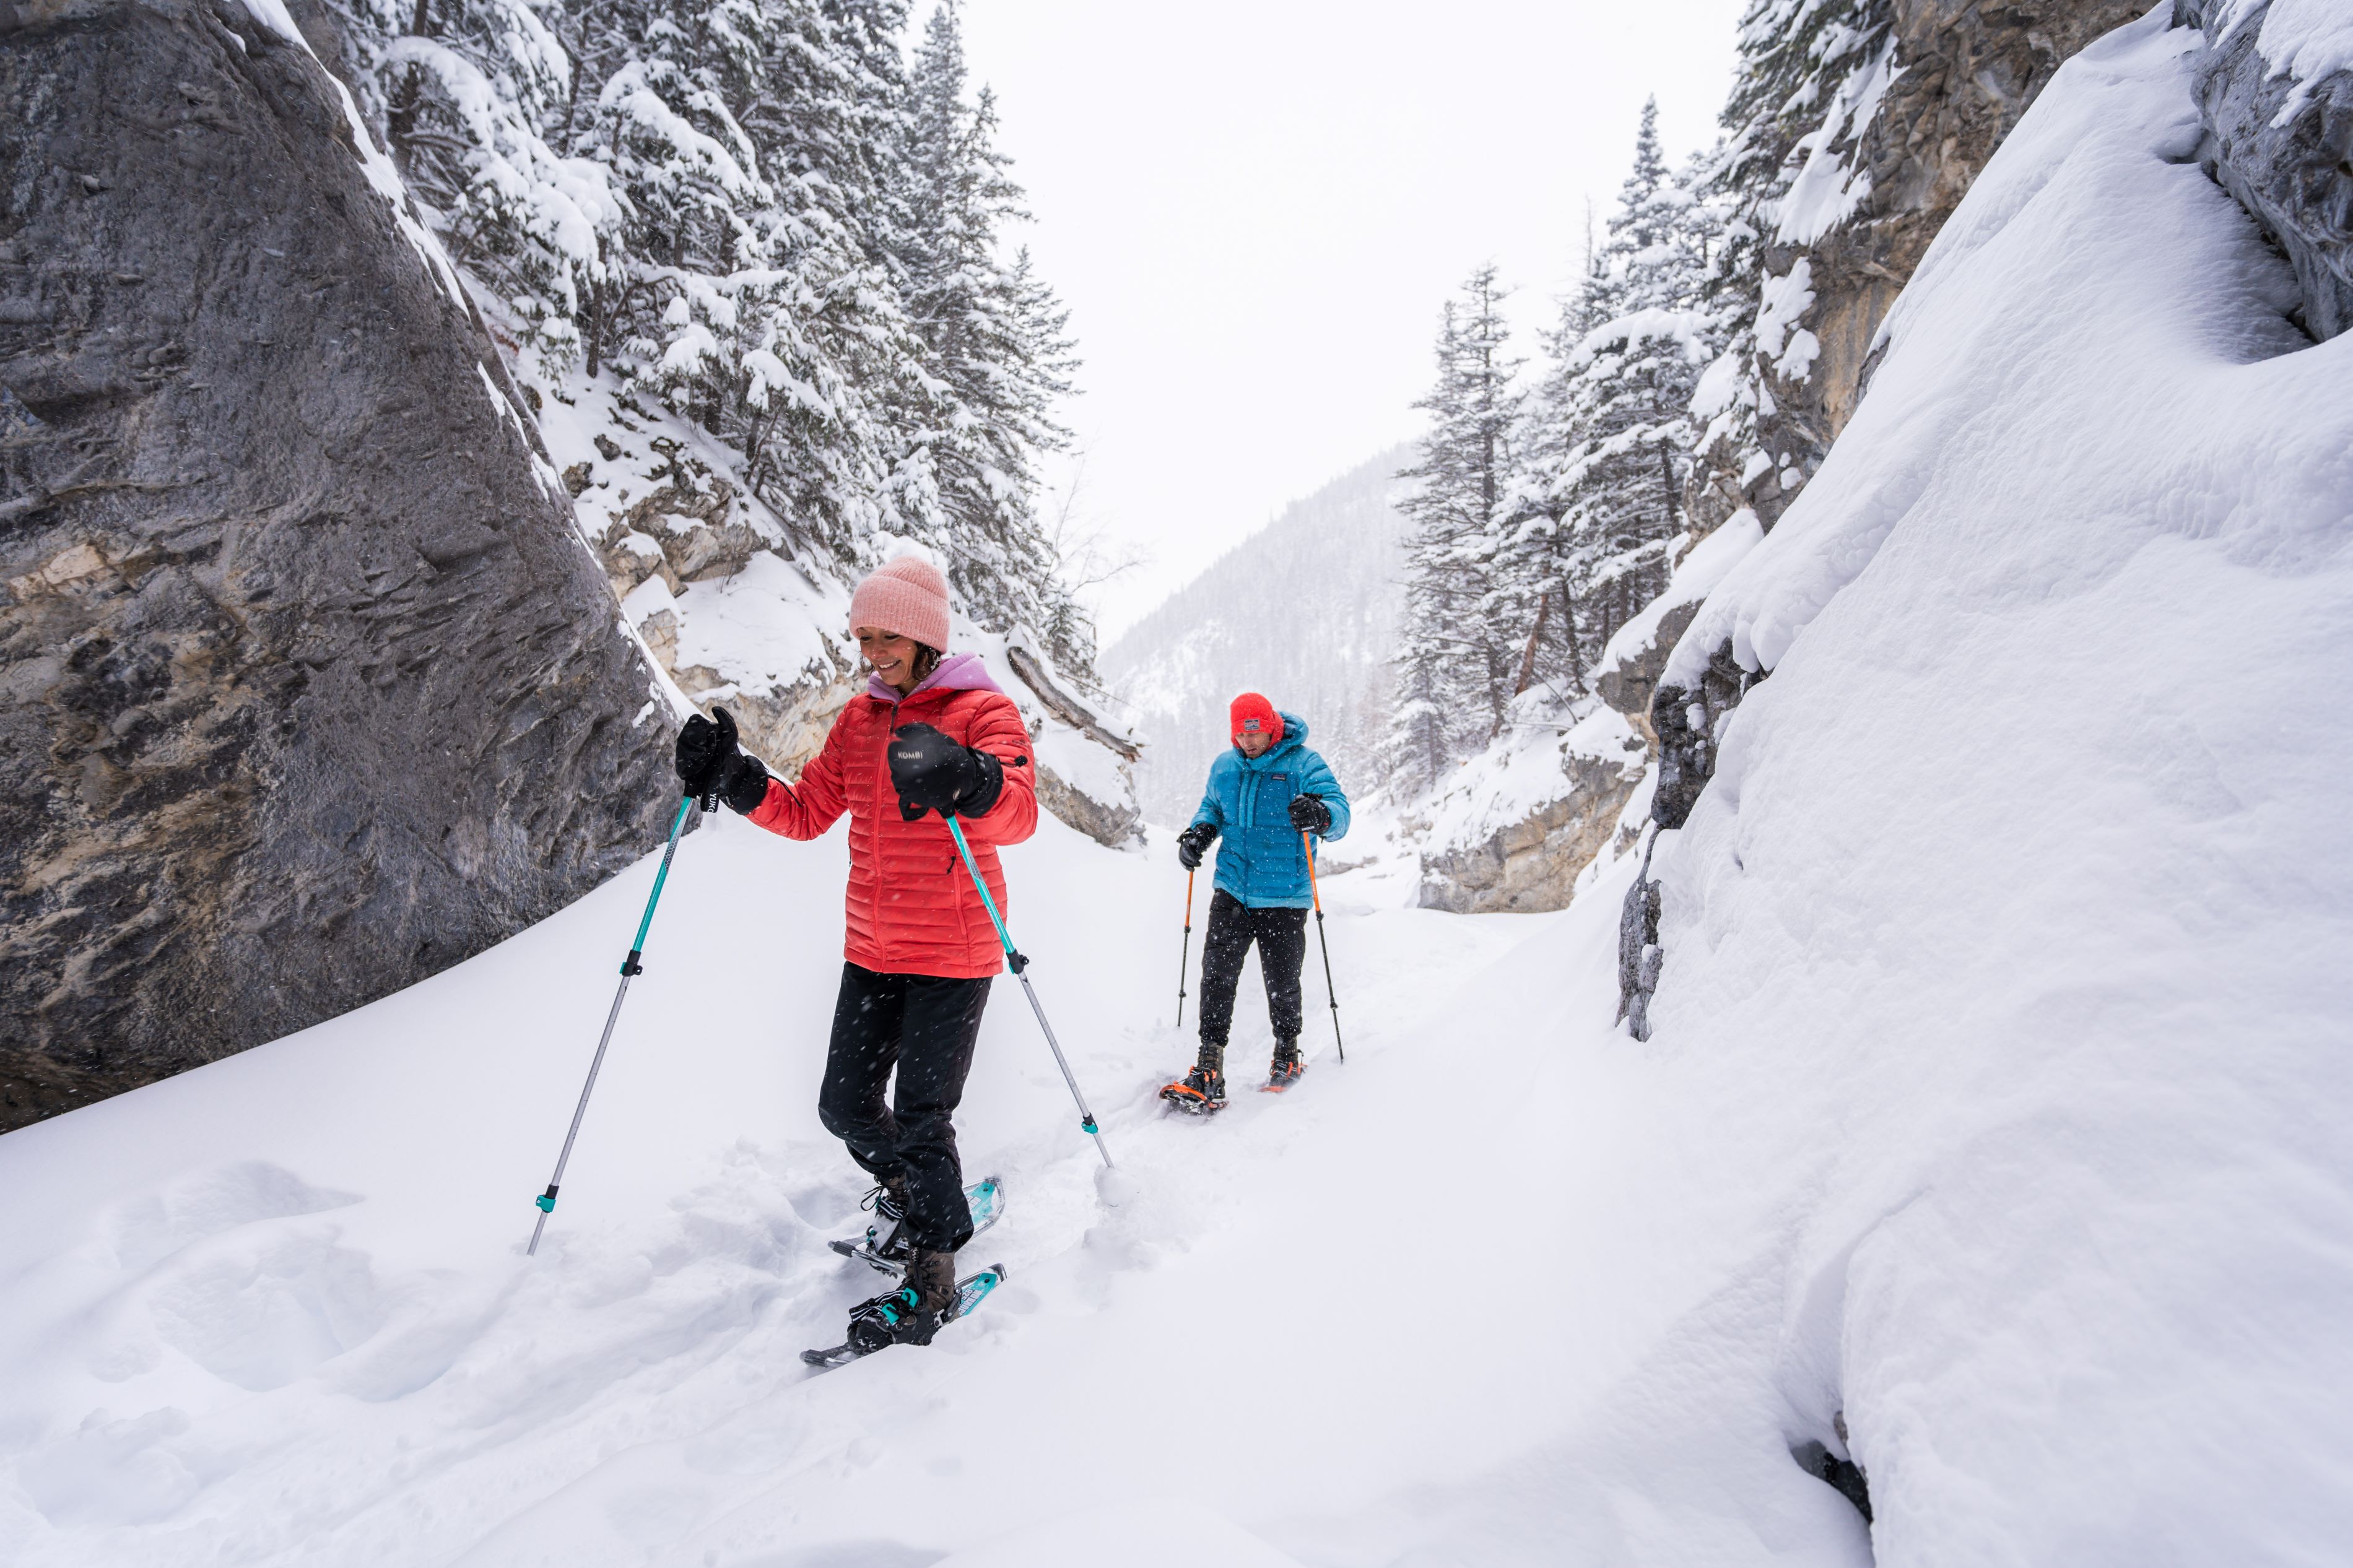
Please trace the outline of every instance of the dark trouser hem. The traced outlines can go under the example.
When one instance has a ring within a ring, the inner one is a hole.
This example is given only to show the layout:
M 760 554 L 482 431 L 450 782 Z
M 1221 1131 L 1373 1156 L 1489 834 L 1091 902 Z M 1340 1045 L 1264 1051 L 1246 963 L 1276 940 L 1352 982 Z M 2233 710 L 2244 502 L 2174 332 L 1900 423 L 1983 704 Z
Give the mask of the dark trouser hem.
M 970 1068 L 991 982 L 881 973 L 845 963 L 818 1107 L 821 1124 L 843 1141 L 856 1163 L 879 1182 L 903 1176 L 907 1188 L 905 1224 L 912 1245 L 930 1251 L 954 1252 L 971 1237 L 972 1229 L 952 1120 Z M 896 1068 L 896 1082 L 889 1103 L 883 1095 Z
M 1204 1044 L 1223 1047 L 1229 1040 L 1234 1003 L 1244 959 L 1253 942 L 1258 945 L 1272 1030 L 1278 1039 L 1297 1039 L 1303 1026 L 1302 971 L 1305 952 L 1306 910 L 1283 908 L 1251 909 L 1221 889 L 1213 896 L 1203 952 L 1201 977 L 1200 1037 Z

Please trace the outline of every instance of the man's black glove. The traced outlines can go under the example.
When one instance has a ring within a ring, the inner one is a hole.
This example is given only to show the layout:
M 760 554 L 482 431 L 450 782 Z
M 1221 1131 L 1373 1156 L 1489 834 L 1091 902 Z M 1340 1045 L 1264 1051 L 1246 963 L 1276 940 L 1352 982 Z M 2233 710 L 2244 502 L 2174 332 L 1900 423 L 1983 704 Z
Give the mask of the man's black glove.
M 996 804 L 1003 788 L 1003 767 L 996 756 L 961 744 L 929 724 L 914 722 L 893 732 L 888 749 L 891 774 L 903 819 L 913 822 L 928 810 L 949 816 L 977 817 L 986 815 Z
M 1218 836 L 1218 829 L 1214 824 L 1204 822 L 1192 825 L 1177 837 L 1177 852 L 1180 865 L 1190 872 L 1198 868 L 1209 846 Z
M 1294 795 L 1290 803 L 1288 811 L 1291 823 L 1296 828 L 1319 835 L 1328 830 L 1333 821 L 1332 813 L 1320 795 L 1310 793 Z
M 676 743 L 674 767 L 686 792 L 701 798 L 708 810 L 721 799 L 740 814 L 754 810 L 765 797 L 768 775 L 763 763 L 737 750 L 737 724 L 727 709 L 715 709 L 716 723 L 696 713 L 682 727 Z

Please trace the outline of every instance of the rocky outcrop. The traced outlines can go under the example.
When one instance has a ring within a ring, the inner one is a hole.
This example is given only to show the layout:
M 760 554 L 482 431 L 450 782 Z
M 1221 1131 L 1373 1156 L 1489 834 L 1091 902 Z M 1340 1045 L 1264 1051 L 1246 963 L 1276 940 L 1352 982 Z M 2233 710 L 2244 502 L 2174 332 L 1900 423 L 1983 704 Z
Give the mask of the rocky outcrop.
M 1704 532 L 1746 505 L 1768 531 L 1819 465 L 1863 395 L 1876 331 L 1937 233 L 2000 143 L 2063 63 L 2090 41 L 2145 12 L 2143 0 L 2020 0 L 1995 5 L 1974 0 L 1884 0 L 1893 54 L 1856 91 L 1879 94 L 1861 123 L 1810 150 L 1799 182 L 1860 194 L 1850 209 L 1817 235 L 1821 204 L 1799 188 L 1784 205 L 1780 232 L 1765 251 L 1764 301 L 1778 324 L 1759 346 L 1758 367 L 1768 401 L 1757 416 L 1757 439 L 1767 461 L 1741 464 L 1738 453 L 1718 453 L 1697 465 L 1690 507 L 1695 531 Z M 1810 335 L 1802 353 L 1787 352 L 1799 333 Z
M 2343 64 L 2353 43 L 2353 25 L 2318 6 L 2276 7 L 2268 0 L 2176 0 L 2173 21 L 2202 30 L 2206 47 L 2195 70 L 2194 89 L 2204 127 L 2198 161 L 2255 221 L 2293 266 L 2303 299 L 2294 319 L 2316 341 L 2341 333 L 2353 320 L 2353 71 Z M 1651 815 L 1662 831 L 1681 827 L 1713 773 L 1717 743 L 1731 710 L 1769 670 L 1744 670 L 1726 640 L 1708 651 L 1704 672 L 1695 682 L 1660 684 L 1651 705 L 1662 772 Z M 1987 119 L 1989 105 L 2016 99 L 2018 112 L 2049 77 L 2016 78 L 2019 57 L 2010 49 L 2010 74 L 1996 69 L 1990 82 L 1963 74 L 1973 52 L 1998 36 L 1973 8 L 1941 27 L 1968 47 L 1938 71 L 1898 79 L 1861 143 L 1864 159 L 1891 146 L 1903 124 L 1937 126 L 1957 110 L 1920 98 L 1936 82 L 1959 106 L 1957 126 L 1978 126 L 1966 146 L 1978 146 L 1989 127 L 2006 133 L 2018 113 L 2005 109 Z M 1657 973 L 1658 890 L 1644 873 L 1628 893 L 1621 929 L 1621 1013 L 1639 1037 Z M 2075 19 L 2068 27 L 2029 29 L 2026 44 L 2054 65 L 2107 26 L 2128 20 L 2137 7 L 2088 5 L 2063 8 Z M 1833 437 L 1869 381 L 1870 363 L 1857 362 L 1852 393 L 1841 401 L 1840 366 L 1853 362 L 1826 353 L 1813 405 Z M 1816 303 L 1827 320 L 1860 310 L 1875 321 L 1885 314 L 1859 286 Z M 1853 232 L 1836 230 L 1809 254 L 1834 260 L 1869 239 L 1870 222 L 1859 219 Z M 1966 191 L 1965 180 L 1947 198 L 1918 205 L 1916 216 L 1941 222 Z M 1909 39 L 1922 18 L 1941 16 L 1936 5 L 1897 5 Z M 2008 32 L 2032 8 L 2021 5 L 1993 18 Z M 1915 265 L 1934 228 L 1902 249 Z M 1962 160 L 1973 174 L 1992 150 Z M 1915 42 L 1898 58 L 1925 58 Z M 1885 186 L 1875 179 L 1867 213 Z
M 669 721 L 649 700 L 653 674 L 628 637 L 490 341 L 341 92 L 305 47 L 228 0 L 16 0 L 0 21 L 0 1127 L 15 1126 L 301 1028 L 429 975 L 563 906 L 659 841 L 666 825 Z
M 2271 0 L 2177 0 L 2175 22 L 2201 28 L 2209 44 L 2197 75 L 2197 93 L 2206 134 L 2199 153 L 2201 164 L 2259 223 L 2293 265 L 2304 300 L 2298 321 L 2316 342 L 2334 338 L 2353 324 L 2353 71 L 2343 65 L 2343 48 L 2313 47 L 2302 30 L 2332 26 L 2341 36 L 2353 28 L 2311 5 L 2278 26 Z
M 1620 817 L 1642 776 L 1639 756 L 1618 761 L 1572 754 L 1563 758 L 1563 795 L 1467 846 L 1423 854 L 1419 906 L 1462 913 L 1550 911 L 1568 907 L 1580 875 L 1609 844 Z
M 1859 71 L 1852 85 L 1860 124 L 1811 148 L 1778 219 L 1782 228 L 1764 255 L 1767 312 L 1785 318 L 1760 346 L 1757 365 L 1766 396 L 1756 421 L 1766 460 L 1728 477 L 1729 453 L 1706 454 L 1695 467 L 1690 509 L 1693 531 L 1704 538 L 1745 506 L 1767 531 L 1815 471 L 1863 396 L 1878 328 L 1936 235 L 1995 151 L 2062 64 L 2090 42 L 2146 11 L 2139 0 L 2025 0 L 1996 7 L 1965 0 L 1885 0 L 1886 58 Z M 1660 788 L 1651 805 L 1654 820 L 1678 826 L 1711 772 L 1713 734 L 1746 687 L 1726 647 L 1714 655 L 1723 672 L 1700 689 L 1656 689 L 1650 722 L 1662 748 Z M 1613 700 L 1625 701 L 1660 676 L 1645 660 Z M 1825 197 L 1824 191 L 1848 192 L 1851 208 Z M 1788 352 L 1799 333 L 1809 335 L 1804 353 Z

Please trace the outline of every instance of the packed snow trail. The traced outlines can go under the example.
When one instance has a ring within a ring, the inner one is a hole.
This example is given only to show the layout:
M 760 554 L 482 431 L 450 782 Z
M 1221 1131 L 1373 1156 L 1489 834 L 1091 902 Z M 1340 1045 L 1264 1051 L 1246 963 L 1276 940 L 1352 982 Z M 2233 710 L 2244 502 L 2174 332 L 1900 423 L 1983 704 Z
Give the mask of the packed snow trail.
M 959 1125 L 968 1170 L 1005 1175 L 1008 1213 L 965 1264 L 1008 1263 L 1012 1281 L 928 1352 L 897 1349 L 813 1381 L 797 1352 L 833 1342 L 874 1275 L 824 1247 L 855 1226 L 863 1183 L 812 1109 L 839 970 L 840 837 L 798 847 L 724 818 L 686 839 L 539 1258 L 522 1258 L 550 1145 L 562 1131 L 654 861 L 490 953 L 354 1016 L 0 1141 L 0 1176 L 16 1213 L 0 1292 L 11 1490 L 0 1491 L 0 1548 L 22 1563 L 920 1563 L 1095 1505 L 1133 1503 L 1151 1539 L 1246 1530 L 1307 1563 L 1366 1560 L 1462 1485 L 1485 1484 L 1565 1421 L 1603 1336 L 1632 1353 L 1636 1320 L 1578 1266 L 1575 1225 L 1535 1248 L 1512 1211 L 1536 1192 L 1604 1226 L 1628 1210 L 1577 1197 L 1630 1152 L 1579 1079 L 1612 1053 L 1606 1004 L 1567 1030 L 1546 1020 L 1564 991 L 1607 997 L 1610 894 L 1573 917 L 1464 919 L 1404 909 L 1409 885 L 1368 869 L 1327 878 L 1335 973 L 1355 1048 L 1345 1067 L 1310 1032 L 1311 1073 L 1289 1096 L 1247 1096 L 1210 1126 L 1166 1114 L 1154 1091 L 1193 1047 L 1167 1025 L 1166 950 L 1179 935 L 1183 877 L 1164 840 L 1148 855 L 1111 853 L 1053 823 L 1009 856 L 1014 933 L 1121 1158 L 1126 1203 L 1107 1206 L 1061 1079 L 1013 986 L 997 986 Z M 1237 1018 L 1236 1061 L 1270 1048 L 1253 964 Z M 1556 1295 L 1537 1332 L 1494 1289 L 1543 1277 Z M 1783 1462 L 1787 1490 L 1840 1529 L 1842 1502 Z M 1468 1229 L 1481 1258 L 1421 1245 Z

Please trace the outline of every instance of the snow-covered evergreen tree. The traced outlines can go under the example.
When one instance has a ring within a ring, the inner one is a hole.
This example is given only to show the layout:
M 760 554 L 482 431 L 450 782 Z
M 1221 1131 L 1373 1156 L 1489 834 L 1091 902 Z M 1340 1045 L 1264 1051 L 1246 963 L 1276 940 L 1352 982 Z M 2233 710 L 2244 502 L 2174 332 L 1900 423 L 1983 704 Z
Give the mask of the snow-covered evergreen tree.
M 905 226 L 900 245 L 910 316 L 924 350 L 919 382 L 902 401 L 911 424 L 899 490 L 902 516 L 942 546 L 951 580 L 980 622 L 997 630 L 1025 624 L 1049 637 L 1058 660 L 1081 670 L 1092 666 L 1093 635 L 1082 614 L 1054 584 L 1058 561 L 1034 507 L 1037 458 L 1068 438 L 1051 413 L 1072 369 L 1064 312 L 1020 251 L 1008 259 L 999 252 L 1004 228 L 1026 217 L 1008 159 L 995 147 L 995 99 L 986 89 L 970 97 L 960 27 L 953 4 L 933 11 L 911 73 L 905 167 Z
M 1693 437 L 1687 409 L 1700 369 L 1706 361 L 1705 320 L 1693 309 L 1701 276 L 1704 207 L 1670 176 L 1659 141 L 1654 100 L 1642 110 L 1632 166 L 1573 316 L 1552 344 L 1556 357 L 1547 411 L 1560 423 L 1546 461 L 1530 478 L 1539 511 L 1558 519 L 1556 554 L 1580 604 L 1593 650 L 1665 585 L 1667 544 L 1681 531 L 1683 471 Z
M 456 256 L 545 362 L 619 378 L 636 397 L 657 400 L 743 455 L 742 477 L 784 520 L 802 554 L 851 573 L 894 536 L 918 541 L 939 554 L 968 612 L 990 629 L 1030 628 L 1067 675 L 1089 677 L 1094 635 L 1035 511 L 1039 458 L 1066 438 L 1053 414 L 1072 367 L 1064 311 L 1007 232 L 1022 216 L 987 90 L 971 93 L 953 5 L 931 16 L 910 68 L 903 0 L 333 0 L 349 45 L 355 93 Z
M 1693 388 L 1720 334 L 1698 299 L 1705 256 L 1716 243 L 1715 212 L 1668 170 L 1657 134 L 1655 104 L 1645 104 L 1632 164 L 1601 248 L 1588 255 L 1579 287 L 1563 301 L 1559 325 L 1546 338 L 1546 362 L 1526 405 L 1513 506 L 1502 521 L 1493 552 L 1492 601 L 1524 639 L 1514 689 L 1540 680 L 1565 697 L 1581 693 L 1609 635 L 1654 596 L 1667 576 L 1666 546 L 1683 529 L 1683 497 L 1693 436 L 1687 410 Z
M 1509 604 L 1493 596 L 1493 557 L 1511 497 L 1514 435 L 1522 395 L 1514 384 L 1521 362 L 1511 355 L 1495 267 L 1485 263 L 1470 274 L 1460 299 L 1445 305 L 1437 348 L 1438 381 L 1429 395 L 1416 404 L 1432 417 L 1417 462 L 1399 475 L 1414 484 L 1398 504 L 1413 524 L 1406 545 L 1406 602 L 1400 637 L 1396 725 L 1398 773 L 1409 791 L 1427 788 L 1450 761 L 1482 744 L 1501 722 L 1513 689 L 1512 632 L 1500 619 Z
M 567 342 L 581 301 L 598 272 L 599 238 L 622 215 L 600 164 L 565 155 L 557 128 L 578 79 L 560 10 L 521 0 L 347 0 L 338 13 L 353 95 L 377 126 L 415 196 L 437 223 L 453 257 L 504 300 L 517 320 Z
M 1751 0 L 1739 24 L 1739 64 L 1721 122 L 1726 135 L 1699 191 L 1703 201 L 1722 216 L 1723 238 L 1709 263 L 1702 304 L 1731 334 L 1696 387 L 1694 415 L 1703 425 L 1691 490 L 1697 524 L 1708 530 L 1744 506 L 1754 507 L 1768 529 L 1809 473 L 1799 445 L 1817 460 L 1828 437 L 1818 431 L 1777 439 L 1776 379 L 1804 378 L 1812 363 L 1813 337 L 1797 323 L 1812 297 L 1803 258 L 1786 258 L 1770 269 L 1766 256 L 1782 228 L 1784 202 L 1813 153 L 1861 129 L 1851 123 L 1859 96 L 1888 69 L 1894 28 L 1893 0 Z

